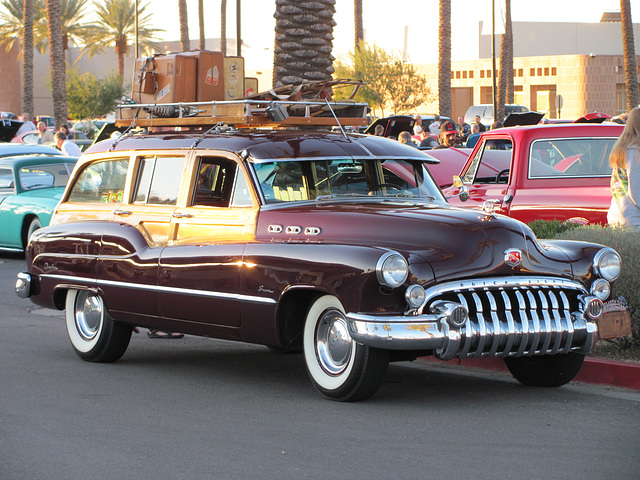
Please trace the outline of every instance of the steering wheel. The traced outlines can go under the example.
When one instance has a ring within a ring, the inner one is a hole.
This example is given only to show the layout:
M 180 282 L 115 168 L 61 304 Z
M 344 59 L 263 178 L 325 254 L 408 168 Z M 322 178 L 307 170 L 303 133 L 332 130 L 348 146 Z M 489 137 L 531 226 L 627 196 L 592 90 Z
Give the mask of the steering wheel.
M 398 191 L 402 191 L 403 189 L 402 188 L 392 184 L 386 183 L 381 183 L 383 184 L 379 184 L 375 185 L 367 190 L 368 193 L 371 192 L 382 189 L 383 188 L 392 188 Z
M 507 183 L 508 181 L 508 175 L 510 171 L 510 169 L 509 168 L 501 170 L 496 176 L 495 179 L 495 183 Z M 507 176 L 504 180 L 504 182 L 501 181 L 501 177 L 505 176 L 506 174 Z

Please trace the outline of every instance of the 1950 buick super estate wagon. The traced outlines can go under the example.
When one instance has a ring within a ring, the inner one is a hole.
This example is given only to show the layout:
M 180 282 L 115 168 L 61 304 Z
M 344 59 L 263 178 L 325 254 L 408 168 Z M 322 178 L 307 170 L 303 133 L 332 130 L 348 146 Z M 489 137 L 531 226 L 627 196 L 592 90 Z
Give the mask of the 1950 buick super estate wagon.
M 526 385 L 559 386 L 572 380 L 596 340 L 604 303 L 621 268 L 618 253 L 601 245 L 564 241 L 539 241 L 526 225 L 508 217 L 450 206 L 427 170 L 429 157 L 416 149 L 385 138 L 297 127 L 280 129 L 196 127 L 181 119 L 181 128 L 130 134 L 96 144 L 82 155 L 49 227 L 35 231 L 25 253 L 29 271 L 19 274 L 16 292 L 41 306 L 66 310 L 66 325 L 73 348 L 83 360 L 112 363 L 126 353 L 133 327 L 138 326 L 266 345 L 279 350 L 302 351 L 312 383 L 325 396 L 340 400 L 361 400 L 374 394 L 382 383 L 389 362 L 433 355 L 442 359 L 502 356 L 515 378 Z

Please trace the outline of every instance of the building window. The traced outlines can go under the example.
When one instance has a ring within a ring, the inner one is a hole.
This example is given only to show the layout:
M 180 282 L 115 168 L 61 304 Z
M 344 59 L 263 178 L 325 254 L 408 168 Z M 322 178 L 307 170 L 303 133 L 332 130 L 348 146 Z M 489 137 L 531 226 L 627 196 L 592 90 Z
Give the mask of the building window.
M 553 76 L 557 76 L 557 69 L 556 67 L 552 67 L 551 70 L 551 75 Z
M 542 76 L 542 69 L 543 68 L 539 67 L 537 69 L 537 76 Z
M 474 71 L 469 71 L 469 78 L 472 79 L 474 78 Z
M 626 84 L 616 84 L 616 113 L 619 114 L 626 112 Z
M 456 73 L 456 77 L 454 78 L 459 79 L 461 78 L 461 72 L 459 71 L 454 72 Z
M 547 76 L 549 76 L 550 71 L 549 67 L 545 67 L 544 71 L 544 75 Z
M 486 71 L 482 70 L 480 72 L 480 78 L 485 78 L 485 72 Z
M 462 78 L 465 79 L 467 78 L 467 71 L 463 71 L 462 74 Z
M 519 77 L 523 77 L 523 69 L 521 68 L 519 69 L 518 70 L 518 75 Z
M 530 76 L 535 76 L 535 68 L 530 68 Z

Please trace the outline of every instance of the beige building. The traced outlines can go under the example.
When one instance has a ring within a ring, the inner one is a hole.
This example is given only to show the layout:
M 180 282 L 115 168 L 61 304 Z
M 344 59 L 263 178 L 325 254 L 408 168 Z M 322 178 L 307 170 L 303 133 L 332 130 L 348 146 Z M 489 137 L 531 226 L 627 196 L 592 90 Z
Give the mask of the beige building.
M 514 102 L 534 110 L 546 113 L 548 118 L 574 119 L 591 112 L 599 112 L 614 116 L 626 111 L 626 98 L 621 24 L 618 13 L 604 13 L 601 23 L 549 23 L 513 22 L 514 54 Z M 479 24 L 479 60 L 452 62 L 452 114 L 455 118 L 464 114 L 470 105 L 493 103 L 491 37 Z M 437 92 L 437 65 L 418 66 L 418 71 L 432 80 L 429 85 L 433 92 Z M 640 25 L 634 24 L 635 52 L 640 53 Z M 437 96 L 434 101 L 421 107 L 421 111 L 438 112 Z M 496 35 L 496 64 L 499 71 L 500 35 Z

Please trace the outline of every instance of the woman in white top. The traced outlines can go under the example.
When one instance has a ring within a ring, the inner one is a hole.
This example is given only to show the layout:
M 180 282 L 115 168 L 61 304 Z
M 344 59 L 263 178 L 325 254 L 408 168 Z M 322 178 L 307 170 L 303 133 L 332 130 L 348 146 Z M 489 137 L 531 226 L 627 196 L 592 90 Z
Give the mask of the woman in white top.
M 613 170 L 611 179 L 612 201 L 608 213 L 607 220 L 610 225 L 630 225 L 640 232 L 640 107 L 635 107 L 629 114 L 627 122 L 621 136 L 613 146 L 610 156 L 610 164 Z

